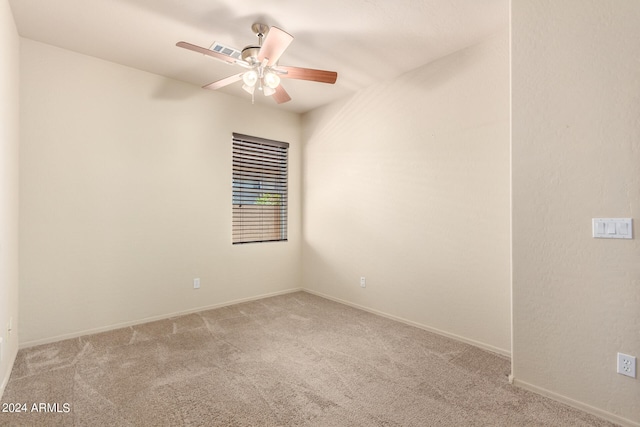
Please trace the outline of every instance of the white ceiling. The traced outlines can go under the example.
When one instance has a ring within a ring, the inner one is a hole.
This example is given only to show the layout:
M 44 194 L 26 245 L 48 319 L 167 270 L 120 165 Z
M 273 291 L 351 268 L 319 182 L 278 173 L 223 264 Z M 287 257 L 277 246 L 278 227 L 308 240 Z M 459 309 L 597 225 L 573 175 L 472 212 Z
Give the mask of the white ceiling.
M 185 41 L 208 48 L 215 41 L 239 49 L 258 41 L 250 28 L 254 21 L 277 26 L 295 36 L 294 40 L 278 62 L 282 65 L 324 69 L 339 72 L 336 85 L 286 79 L 283 84 L 293 100 L 278 107 L 272 99 L 256 96 L 256 101 L 296 112 L 304 112 L 348 95 L 373 83 L 390 79 L 478 41 L 508 26 L 508 0 L 195 0 L 9 0 L 20 36 L 200 86 L 242 71 L 240 67 L 227 64 L 175 46 L 177 41 Z M 250 95 L 241 90 L 239 82 L 219 90 L 250 100 Z

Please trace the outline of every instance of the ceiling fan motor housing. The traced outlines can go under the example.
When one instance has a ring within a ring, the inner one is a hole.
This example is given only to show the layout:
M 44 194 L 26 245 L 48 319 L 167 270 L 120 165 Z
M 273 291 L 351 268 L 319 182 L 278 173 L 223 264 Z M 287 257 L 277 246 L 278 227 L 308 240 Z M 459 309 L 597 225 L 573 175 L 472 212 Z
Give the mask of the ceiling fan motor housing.
M 257 60 L 259 49 L 260 51 L 260 46 L 250 45 L 243 48 L 241 55 L 242 60 L 252 65 L 257 63 L 259 61 Z

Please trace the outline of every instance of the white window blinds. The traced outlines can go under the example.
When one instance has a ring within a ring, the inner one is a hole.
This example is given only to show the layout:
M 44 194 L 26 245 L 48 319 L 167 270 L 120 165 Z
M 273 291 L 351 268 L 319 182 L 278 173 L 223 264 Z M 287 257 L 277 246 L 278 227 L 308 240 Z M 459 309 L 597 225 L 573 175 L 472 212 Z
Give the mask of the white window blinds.
M 278 241 L 287 241 L 287 211 L 288 199 L 287 195 L 288 159 L 288 143 L 233 133 L 233 181 L 232 202 L 233 208 L 232 231 L 232 244 Z

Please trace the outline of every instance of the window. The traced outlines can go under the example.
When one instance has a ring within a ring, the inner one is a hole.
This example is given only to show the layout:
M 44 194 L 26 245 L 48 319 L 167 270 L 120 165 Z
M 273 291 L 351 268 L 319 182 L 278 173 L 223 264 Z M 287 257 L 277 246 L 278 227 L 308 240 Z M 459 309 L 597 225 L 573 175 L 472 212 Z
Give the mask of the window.
M 287 241 L 287 195 L 288 143 L 233 133 L 233 153 L 232 204 L 233 208 L 232 223 L 232 244 L 278 241 Z

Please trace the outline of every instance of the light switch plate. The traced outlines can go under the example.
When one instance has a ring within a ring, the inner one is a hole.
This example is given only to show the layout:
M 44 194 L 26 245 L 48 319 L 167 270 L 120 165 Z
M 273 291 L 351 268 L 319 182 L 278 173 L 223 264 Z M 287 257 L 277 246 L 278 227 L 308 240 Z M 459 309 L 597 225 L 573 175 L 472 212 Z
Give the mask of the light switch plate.
M 592 230 L 594 238 L 626 239 L 633 239 L 632 222 L 632 218 L 592 218 Z

